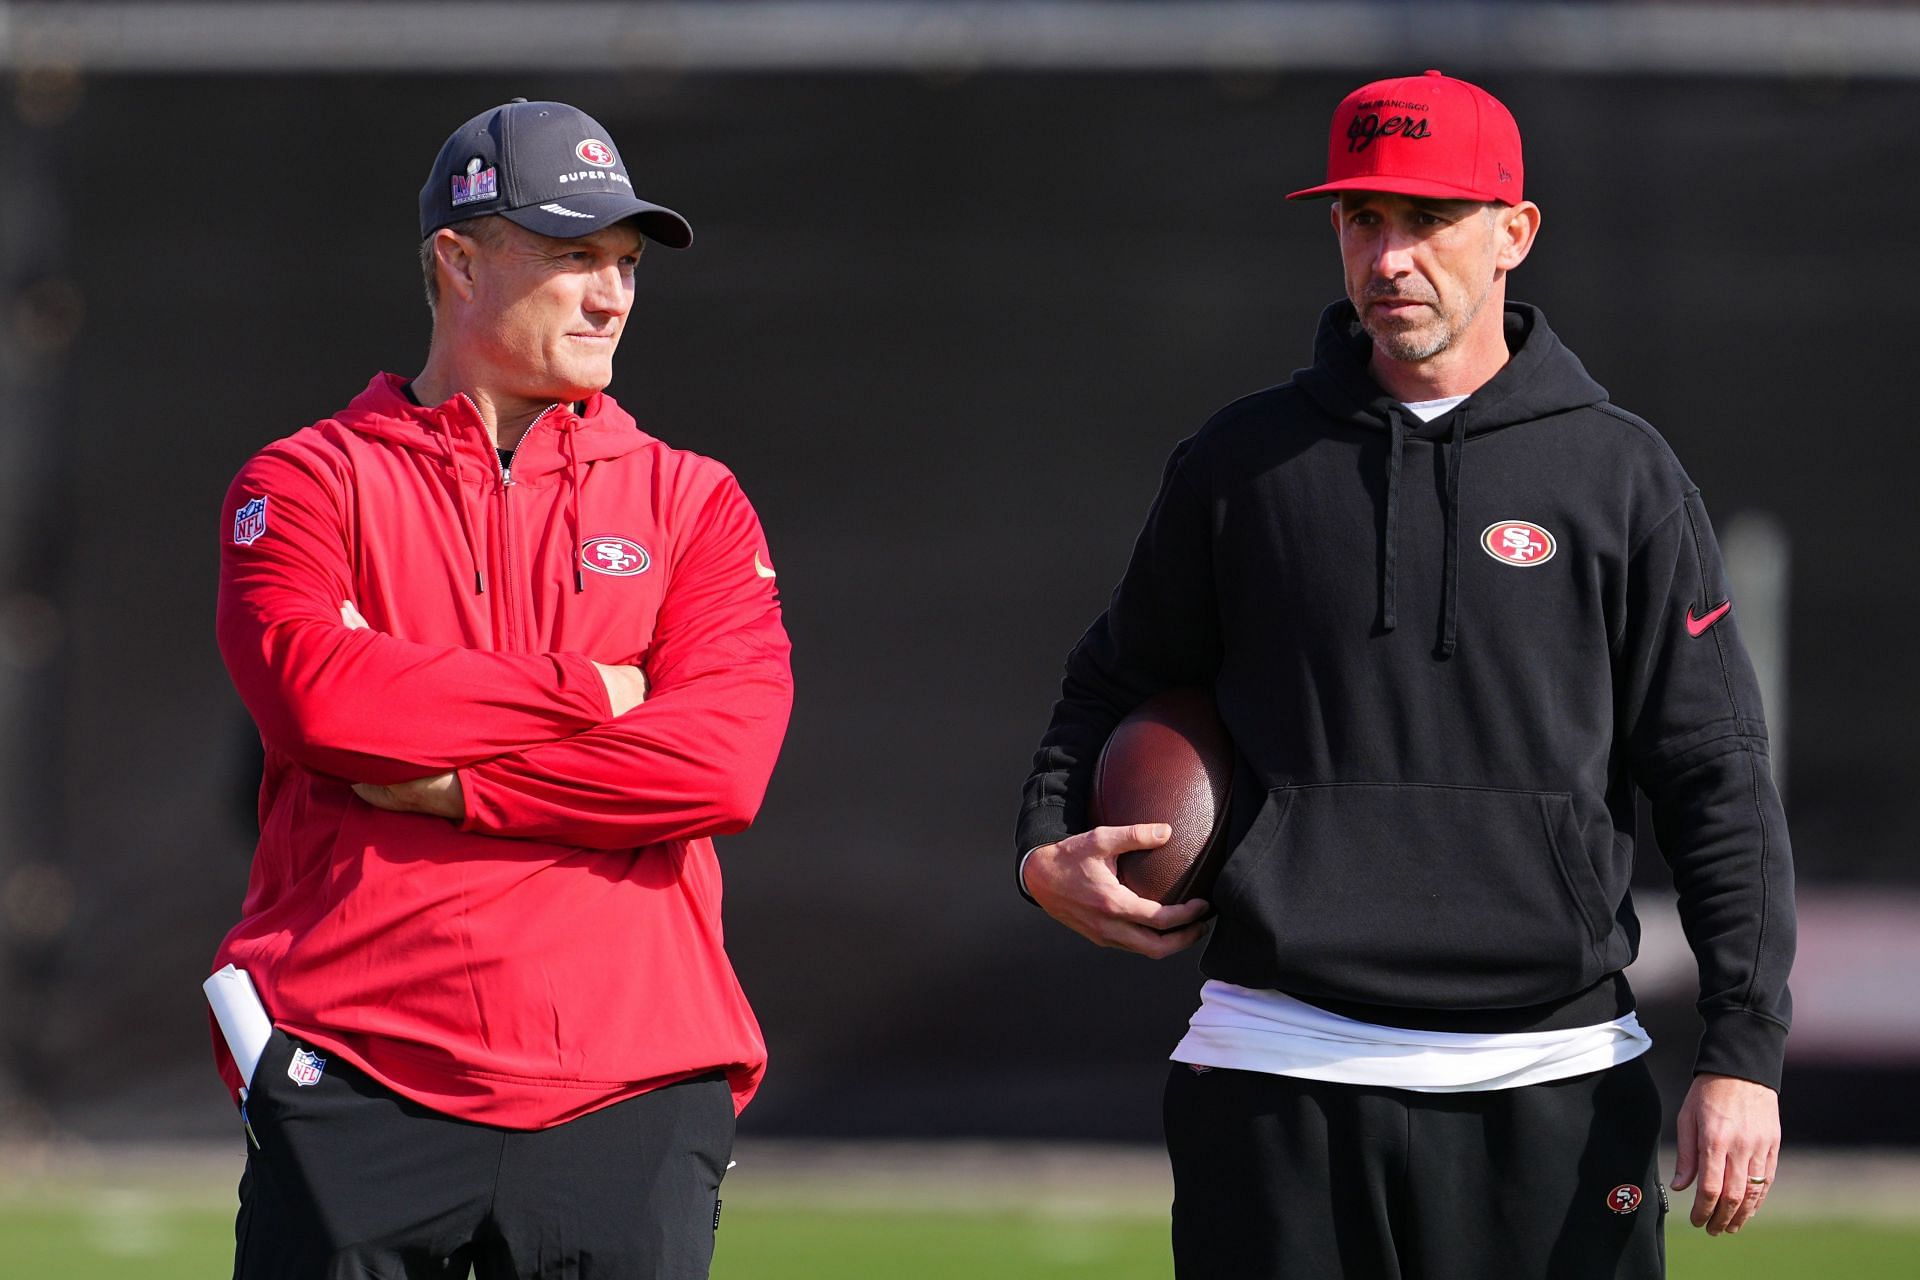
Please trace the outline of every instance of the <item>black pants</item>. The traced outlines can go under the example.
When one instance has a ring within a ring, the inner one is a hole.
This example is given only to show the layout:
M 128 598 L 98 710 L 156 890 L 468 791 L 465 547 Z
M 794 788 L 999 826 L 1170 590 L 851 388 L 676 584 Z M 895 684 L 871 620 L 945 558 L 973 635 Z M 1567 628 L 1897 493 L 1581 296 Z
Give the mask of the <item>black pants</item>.
M 256 1069 L 246 1108 L 252 1129 L 236 1227 L 236 1280 L 395 1280 L 436 1277 L 466 1280 L 470 1266 L 481 1280 L 699 1279 L 708 1276 L 718 1215 L 717 1191 L 731 1154 L 735 1118 L 728 1086 L 718 1074 L 658 1089 L 543 1131 L 511 1131 L 454 1119 L 397 1096 L 333 1054 L 315 1084 L 300 1086 L 287 1073 L 298 1044 L 276 1029 Z
M 1174 1178 L 1173 1248 L 1179 1280 L 1649 1280 L 1663 1277 L 1666 1197 L 1655 1166 L 1661 1115 L 1657 1090 L 1644 1063 L 1639 1058 L 1606 1071 L 1551 1083 L 1491 1092 L 1436 1094 L 1328 1083 L 1225 1069 L 1200 1071 L 1174 1063 L 1165 1094 L 1165 1127 Z

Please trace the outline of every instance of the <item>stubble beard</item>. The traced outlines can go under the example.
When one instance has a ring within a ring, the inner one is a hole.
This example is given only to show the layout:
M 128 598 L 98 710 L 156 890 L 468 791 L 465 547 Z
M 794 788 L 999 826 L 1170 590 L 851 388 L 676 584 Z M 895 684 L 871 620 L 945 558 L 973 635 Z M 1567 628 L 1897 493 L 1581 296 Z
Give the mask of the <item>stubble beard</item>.
M 1356 302 L 1362 321 L 1362 326 L 1379 352 L 1397 363 L 1417 363 L 1431 359 L 1450 348 L 1458 337 L 1472 325 L 1491 293 L 1490 280 L 1488 287 L 1481 292 L 1464 315 L 1449 314 L 1437 296 L 1429 298 L 1405 294 L 1395 289 L 1370 288 L 1362 300 Z M 1365 302 L 1404 297 L 1426 304 L 1432 311 L 1432 318 L 1427 323 L 1388 327 L 1370 319 L 1371 310 Z

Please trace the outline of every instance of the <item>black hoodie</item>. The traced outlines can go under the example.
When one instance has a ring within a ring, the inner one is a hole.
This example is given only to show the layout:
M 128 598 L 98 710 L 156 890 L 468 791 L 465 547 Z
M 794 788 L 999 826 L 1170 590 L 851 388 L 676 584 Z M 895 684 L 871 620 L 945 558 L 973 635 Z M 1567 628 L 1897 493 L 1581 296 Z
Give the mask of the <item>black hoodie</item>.
M 1630 901 L 1636 785 L 1647 794 L 1700 969 L 1704 1033 L 1696 1068 L 1778 1085 L 1790 1009 L 1786 980 L 1795 945 L 1788 831 L 1771 777 L 1759 696 L 1701 496 L 1655 430 L 1614 406 L 1531 306 L 1507 304 L 1508 364 L 1458 408 L 1423 424 L 1370 379 L 1370 345 L 1347 302 L 1324 313 L 1311 369 L 1229 405 L 1177 448 L 1111 604 L 1069 654 L 1063 691 L 1027 782 L 1017 838 L 1020 852 L 1084 829 L 1090 768 L 1113 725 L 1157 689 L 1190 683 L 1212 688 L 1239 755 L 1228 859 L 1211 896 L 1219 916 L 1201 965 L 1210 978 L 1279 991 L 1373 1022 L 1444 1029 L 1527 1030 L 1604 1021 L 1632 1006 L 1619 972 L 1635 957 L 1640 930 Z

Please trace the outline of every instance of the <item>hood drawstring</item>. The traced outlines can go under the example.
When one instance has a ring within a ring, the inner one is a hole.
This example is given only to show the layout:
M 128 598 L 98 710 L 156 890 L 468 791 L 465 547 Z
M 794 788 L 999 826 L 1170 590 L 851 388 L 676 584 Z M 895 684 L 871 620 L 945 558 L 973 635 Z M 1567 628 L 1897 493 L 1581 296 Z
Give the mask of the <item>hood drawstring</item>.
M 1443 628 L 1436 656 L 1443 660 L 1450 659 L 1457 650 L 1460 499 L 1459 494 L 1464 457 L 1466 407 L 1462 405 L 1455 410 L 1448 460 L 1448 468 L 1443 595 Z
M 1380 595 L 1380 624 L 1383 632 L 1392 632 L 1397 624 L 1397 536 L 1399 488 L 1406 432 L 1405 423 L 1397 406 L 1386 409 L 1390 435 L 1386 504 L 1383 526 Z
M 584 557 L 581 504 L 581 479 L 576 437 L 580 422 L 576 419 L 567 425 L 563 433 L 568 461 L 570 517 L 573 536 L 573 571 L 576 593 L 584 593 L 585 583 L 583 567 Z
M 456 505 L 473 572 L 475 595 L 485 594 L 484 579 L 456 444 L 451 425 L 443 413 L 437 419 L 451 472 Z

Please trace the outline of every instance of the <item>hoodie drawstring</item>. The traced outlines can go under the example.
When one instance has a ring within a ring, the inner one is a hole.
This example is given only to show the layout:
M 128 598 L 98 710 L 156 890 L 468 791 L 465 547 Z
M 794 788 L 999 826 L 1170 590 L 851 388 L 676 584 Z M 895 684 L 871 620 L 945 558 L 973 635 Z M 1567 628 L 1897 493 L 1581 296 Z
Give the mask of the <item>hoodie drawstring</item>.
M 1459 494 L 1463 466 L 1466 410 L 1464 405 L 1455 410 L 1452 437 L 1449 446 L 1443 596 L 1443 623 L 1441 639 L 1436 655 L 1440 660 L 1450 659 L 1457 650 L 1460 499 Z
M 1458 648 L 1460 484 L 1464 458 L 1465 406 L 1455 410 L 1447 457 L 1445 532 L 1441 636 L 1434 655 L 1440 660 L 1450 659 Z M 1392 632 L 1397 627 L 1397 551 L 1400 489 L 1407 425 L 1399 406 L 1388 406 L 1385 410 L 1389 434 L 1386 504 L 1383 521 L 1380 575 L 1379 621 L 1382 632 Z
M 1386 510 L 1384 516 L 1380 593 L 1380 624 L 1384 632 L 1392 632 L 1397 624 L 1397 536 L 1399 488 L 1406 431 L 1406 425 L 1397 407 L 1388 407 L 1387 412 L 1390 436 L 1390 447 L 1387 480 Z
M 441 415 L 438 423 L 451 472 L 456 505 L 473 572 L 476 596 L 485 593 L 484 579 L 471 514 L 462 476 L 457 447 L 450 422 L 445 415 Z
M 575 420 L 567 425 L 563 433 L 568 462 L 570 518 L 573 535 L 573 571 L 576 593 L 584 593 L 585 583 L 583 566 L 584 558 L 581 505 L 581 480 L 576 438 L 579 422 Z

